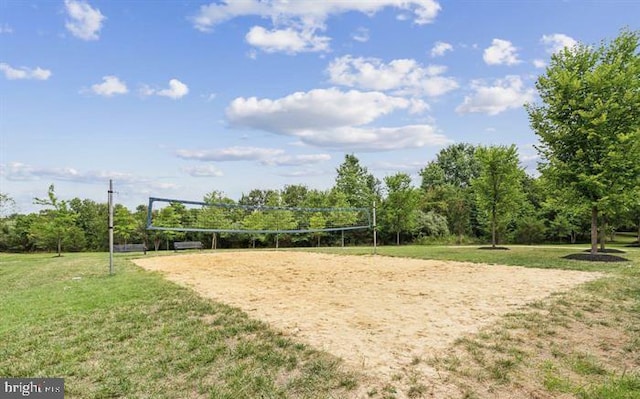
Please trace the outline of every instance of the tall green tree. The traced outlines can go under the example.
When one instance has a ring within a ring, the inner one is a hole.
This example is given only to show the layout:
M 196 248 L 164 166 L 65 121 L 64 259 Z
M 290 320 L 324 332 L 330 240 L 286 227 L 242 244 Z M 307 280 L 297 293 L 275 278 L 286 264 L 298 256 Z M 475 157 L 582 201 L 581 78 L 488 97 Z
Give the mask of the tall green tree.
M 614 41 L 596 46 L 579 45 L 553 55 L 545 73 L 535 83 L 542 103 L 526 105 L 531 125 L 542 143 L 538 148 L 543 160 L 540 170 L 555 186 L 571 189 L 579 200 L 589 204 L 591 212 L 591 254 L 597 254 L 599 214 L 613 212 L 628 205 L 640 183 L 640 81 L 640 31 L 623 30 Z
M 96 203 L 95 201 L 87 199 L 74 198 L 69 201 L 69 207 L 76 215 L 75 223 L 84 233 L 86 241 L 86 249 L 96 251 L 108 249 L 108 207 L 106 203 Z
M 447 184 L 459 188 L 465 188 L 470 187 L 472 180 L 478 176 L 480 169 L 480 165 L 475 156 L 476 147 L 470 144 L 464 143 L 453 144 L 443 149 L 437 154 L 436 159 L 428 163 L 420 172 L 422 179 L 421 187 L 425 190 L 431 187 Z
M 84 236 L 82 231 L 75 225 L 76 215 L 69 207 L 67 201 L 58 199 L 55 193 L 55 188 L 52 183 L 48 188 L 47 199 L 35 198 L 34 203 L 48 208 L 40 212 L 40 217 L 37 222 L 32 226 L 31 233 L 34 237 L 40 246 L 50 249 L 54 246 L 57 251 L 58 256 L 62 256 L 63 241 L 64 242 L 75 249 L 84 247 Z
M 480 163 L 480 174 L 472 183 L 477 197 L 478 206 L 487 216 L 490 226 L 492 241 L 492 247 L 496 247 L 498 227 L 508 221 L 513 211 L 523 198 L 521 182 L 524 172 L 519 165 L 519 160 L 515 145 L 508 146 L 478 147 L 476 155 Z
M 380 181 L 371 174 L 366 167 L 362 166 L 358 158 L 352 154 L 347 154 L 343 163 L 338 167 L 336 180 L 334 188 L 339 191 L 345 194 L 347 200 L 350 206 L 362 208 L 371 208 L 374 201 L 379 200 L 380 194 Z
M 126 207 L 120 204 L 116 204 L 114 208 L 114 237 L 126 245 L 136 232 L 138 225 L 136 218 Z
M 464 235 L 470 232 L 480 230 L 475 216 L 477 213 L 474 194 L 470 183 L 479 176 L 480 164 L 476 156 L 477 146 L 465 143 L 457 143 L 444 148 L 437 154 L 436 159 L 428 163 L 420 172 L 422 178 L 421 187 L 424 192 L 422 207 L 424 211 L 433 211 L 445 216 L 448 222 L 448 230 L 457 236 L 457 243 L 461 242 Z
M 234 201 L 223 194 L 225 193 L 215 190 L 206 194 L 203 201 L 211 206 L 204 206 L 198 214 L 198 226 L 202 226 L 211 229 L 232 229 L 233 223 L 231 216 L 232 212 L 224 205 L 234 205 Z M 216 249 L 218 244 L 218 233 L 212 232 L 211 249 Z
M 420 198 L 419 191 L 411 185 L 411 179 L 408 174 L 400 172 L 384 178 L 387 194 L 383 203 L 382 224 L 387 230 L 395 234 L 396 241 L 396 245 L 400 245 L 400 237 L 402 232 L 410 232 L 415 228 L 417 220 L 418 203 Z
M 0 192 L 0 218 L 3 218 L 8 216 L 15 212 L 15 203 L 14 199 L 7 194 L 3 193 Z
M 0 192 L 0 250 L 6 250 L 9 246 L 9 239 L 10 231 L 16 224 L 8 217 L 14 212 L 15 208 L 15 201 L 7 194 Z
M 182 216 L 185 211 L 184 205 L 179 203 L 171 203 L 170 205 L 160 209 L 155 216 L 154 225 L 158 227 L 173 228 L 177 228 L 182 227 Z M 154 245 L 154 250 L 158 250 L 162 241 L 165 240 L 167 251 L 169 248 L 169 241 L 184 237 L 184 233 L 173 230 L 158 230 L 153 233 Z
M 317 239 L 317 247 L 320 247 L 320 242 L 321 238 L 325 233 L 321 230 L 326 228 L 327 223 L 327 219 L 326 214 L 319 212 L 314 212 L 311 216 L 309 222 L 309 228 L 313 230 L 317 230 L 312 233 L 312 236 Z

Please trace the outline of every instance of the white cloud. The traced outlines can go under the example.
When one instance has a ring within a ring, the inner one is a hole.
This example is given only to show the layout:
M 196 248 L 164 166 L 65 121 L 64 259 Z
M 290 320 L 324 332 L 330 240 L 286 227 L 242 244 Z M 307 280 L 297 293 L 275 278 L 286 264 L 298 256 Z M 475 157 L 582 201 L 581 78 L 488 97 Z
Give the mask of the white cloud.
M 366 28 L 360 27 L 351 35 L 352 39 L 359 42 L 363 43 L 369 41 L 370 37 L 370 34 L 368 29 Z
M 412 105 L 409 100 L 399 97 L 388 96 L 379 92 L 362 92 L 355 90 L 344 92 L 334 88 L 328 89 L 317 89 L 306 92 L 297 92 L 277 100 L 239 97 L 232 101 L 226 112 L 228 118 L 232 125 L 248 127 L 279 133 L 287 134 L 316 127 L 320 129 L 337 127 L 349 125 L 361 125 L 369 123 L 381 116 L 388 114 L 398 109 L 407 109 Z
M 524 84 L 519 76 L 508 76 L 503 79 L 496 80 L 493 85 L 487 85 L 481 81 L 474 81 L 471 86 L 474 92 L 472 96 L 465 96 L 464 102 L 455 109 L 459 113 L 486 113 L 490 115 L 496 115 L 509 109 L 522 107 L 525 103 L 533 101 L 535 90 L 531 88 L 525 88 Z
M 145 85 L 140 89 L 140 93 L 144 96 L 149 96 L 154 95 L 168 97 L 174 99 L 179 99 L 185 96 L 190 92 L 188 86 L 177 79 L 171 79 L 169 82 L 169 88 L 163 89 L 156 89 Z
M 308 177 L 321 176 L 327 174 L 327 172 L 316 168 L 308 168 L 306 169 L 290 171 L 287 169 L 283 169 L 287 171 L 285 172 L 278 173 L 279 176 L 290 178 L 301 178 Z
M 35 69 L 24 67 L 15 68 L 5 63 L 0 63 L 0 71 L 2 71 L 7 79 L 12 80 L 26 79 L 39 80 L 47 80 L 52 75 L 52 71 L 36 67 Z
M 101 184 L 110 179 L 118 180 L 120 182 L 133 182 L 140 181 L 129 174 L 111 171 L 92 171 L 84 172 L 72 167 L 53 168 L 47 167 L 39 167 L 19 162 L 12 162 L 0 166 L 0 174 L 12 181 L 24 181 L 45 179 L 49 179 L 57 181 L 69 181 L 79 183 L 97 183 Z
M 489 65 L 514 65 L 520 62 L 517 53 L 517 48 L 513 46 L 510 41 L 499 39 L 493 39 L 492 45 L 484 50 L 483 57 L 484 61 Z
M 547 65 L 546 61 L 545 61 L 541 59 L 534 59 L 533 61 L 533 65 L 537 68 L 545 68 Z
M 545 35 L 542 36 L 541 41 L 545 46 L 547 52 L 551 54 L 556 53 L 562 50 L 566 47 L 571 48 L 577 45 L 578 43 L 576 40 L 564 34 L 557 34 Z
M 453 142 L 441 134 L 437 133 L 435 128 L 430 125 L 408 125 L 397 127 L 344 127 L 321 131 L 317 130 L 304 132 L 300 137 L 304 142 L 311 145 L 338 150 L 347 149 L 362 151 L 386 151 L 411 148 L 418 148 L 426 146 L 441 146 Z
M 128 91 L 126 84 L 117 77 L 109 75 L 103 77 L 103 83 L 91 85 L 91 90 L 96 94 L 103 96 L 109 97 L 113 96 L 117 94 L 126 94 Z
M 295 166 L 315 164 L 327 161 L 331 159 L 330 154 L 317 154 L 287 155 L 284 150 L 280 149 L 255 147 L 227 147 L 229 148 L 210 150 L 192 150 L 182 149 L 177 151 L 176 154 L 179 158 L 189 160 L 195 160 L 207 162 L 250 161 L 257 161 L 264 165 L 275 166 Z M 184 171 L 196 177 L 203 176 L 222 176 L 222 172 L 210 165 L 202 167 L 183 168 Z
M 288 155 L 277 157 L 270 159 L 263 160 L 262 163 L 266 165 L 285 166 L 297 166 L 315 164 L 327 161 L 331 159 L 331 156 L 328 154 L 308 154 L 304 155 Z
M 315 33 L 326 30 L 326 21 L 330 16 L 350 12 L 359 12 L 370 16 L 387 7 L 392 7 L 400 10 L 413 12 L 413 19 L 416 24 L 425 24 L 433 22 L 442 8 L 436 0 L 380 0 L 372 1 L 350 0 L 298 0 L 294 1 L 278 0 L 245 0 L 241 1 L 224 0 L 201 6 L 198 13 L 191 18 L 195 28 L 201 31 L 209 31 L 216 25 L 238 17 L 257 16 L 270 19 L 274 28 L 270 30 L 255 25 L 246 35 L 247 42 L 268 52 L 282 52 L 293 54 L 303 51 L 328 51 L 330 38 Z M 355 40 L 368 41 L 368 34 L 355 36 Z
M 257 16 L 269 18 L 276 24 L 288 24 L 292 23 L 318 26 L 323 24 L 329 16 L 350 12 L 360 12 L 368 15 L 372 15 L 385 8 L 390 7 L 413 12 L 414 22 L 418 24 L 427 24 L 433 22 L 442 8 L 436 0 L 379 0 L 373 1 L 351 0 L 299 0 L 293 1 L 271 0 L 248 0 L 238 1 L 225 0 L 201 6 L 199 11 L 192 19 L 195 28 L 204 31 L 208 31 L 215 25 L 237 17 L 250 16 Z
M 284 150 L 279 149 L 252 147 L 229 147 L 229 148 L 210 150 L 190 150 L 182 149 L 177 151 L 176 154 L 179 158 L 190 160 L 195 160 L 211 162 L 240 161 L 261 161 L 270 159 L 284 154 Z
M 212 165 L 203 165 L 205 166 L 200 166 L 186 167 L 182 168 L 182 171 L 194 177 L 220 177 L 224 175 L 221 170 Z
M 65 6 L 67 14 L 70 19 L 66 22 L 65 27 L 75 36 L 84 40 L 95 40 L 99 39 L 98 33 L 102 28 L 103 22 L 106 18 L 99 10 L 91 7 L 87 2 L 72 0 L 65 0 Z
M 442 95 L 459 87 L 456 80 L 442 75 L 446 70 L 445 66 L 432 65 L 424 67 L 412 59 L 401 59 L 393 60 L 387 64 L 376 58 L 356 58 L 349 55 L 335 59 L 331 62 L 327 70 L 331 82 L 339 85 L 370 90 L 392 91 L 398 94 L 426 95 L 434 97 Z
M 13 30 L 11 26 L 5 23 L 1 24 L 0 25 L 0 34 L 9 34 L 13 33 Z
M 303 144 L 336 149 L 356 149 L 369 151 L 419 147 L 426 145 L 441 145 L 449 140 L 437 133 L 434 127 L 429 125 L 416 125 L 397 127 L 361 127 L 397 110 L 411 110 L 416 104 L 406 98 L 389 96 L 379 92 L 362 92 L 354 90 L 345 92 L 332 88 L 295 93 L 279 99 L 235 98 L 226 110 L 227 117 L 232 126 L 246 127 L 298 138 Z
M 442 56 L 448 51 L 453 51 L 453 47 L 450 43 L 443 42 L 437 41 L 432 48 L 430 53 L 432 58 L 433 57 L 437 57 Z
M 301 52 L 320 52 L 328 50 L 330 38 L 323 36 L 316 36 L 314 29 L 296 30 L 292 28 L 268 30 L 259 26 L 253 26 L 245 37 L 247 42 L 251 45 L 259 48 L 268 53 L 282 52 L 291 54 Z

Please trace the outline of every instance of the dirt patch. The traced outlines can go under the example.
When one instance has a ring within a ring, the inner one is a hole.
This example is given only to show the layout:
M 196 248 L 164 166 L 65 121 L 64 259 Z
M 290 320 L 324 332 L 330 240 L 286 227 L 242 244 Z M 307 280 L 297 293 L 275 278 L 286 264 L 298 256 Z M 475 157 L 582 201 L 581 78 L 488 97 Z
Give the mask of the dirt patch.
M 553 292 L 567 290 L 579 284 L 600 277 L 599 273 L 525 268 L 508 266 L 422 260 L 374 256 L 344 256 L 298 252 L 246 251 L 197 254 L 139 259 L 133 261 L 144 268 L 163 272 L 168 279 L 193 288 L 203 296 L 241 308 L 250 315 L 268 323 L 273 327 L 315 347 L 332 353 L 344 359 L 346 364 L 377 378 L 389 379 L 417 358 L 423 358 L 444 351 L 461 335 L 475 332 L 522 305 L 545 297 Z M 425 368 L 425 375 L 436 377 L 435 370 Z

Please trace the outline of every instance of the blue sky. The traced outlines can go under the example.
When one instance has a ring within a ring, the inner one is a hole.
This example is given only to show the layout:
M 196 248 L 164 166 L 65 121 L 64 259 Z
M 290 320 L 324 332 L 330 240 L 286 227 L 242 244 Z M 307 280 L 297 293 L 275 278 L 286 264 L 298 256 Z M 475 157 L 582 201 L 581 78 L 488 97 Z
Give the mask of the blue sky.
M 197 200 L 216 189 L 235 199 L 255 188 L 281 188 L 290 183 L 321 189 L 330 188 L 345 154 L 352 153 L 379 178 L 401 171 L 410 173 L 419 186 L 418 172 L 448 143 L 517 144 L 522 162 L 532 174 L 535 170 L 535 137 L 522 105 L 537 100 L 534 84 L 554 51 L 578 43 L 593 44 L 616 37 L 622 27 L 638 29 L 640 1 L 561 1 L 325 0 L 150 1 L 78 0 L 43 1 L 0 0 L 0 191 L 14 198 L 20 212 L 34 211 L 33 197 L 44 197 L 52 182 L 60 199 L 79 197 L 105 202 L 109 178 L 114 180 L 117 201 L 132 208 L 153 196 Z

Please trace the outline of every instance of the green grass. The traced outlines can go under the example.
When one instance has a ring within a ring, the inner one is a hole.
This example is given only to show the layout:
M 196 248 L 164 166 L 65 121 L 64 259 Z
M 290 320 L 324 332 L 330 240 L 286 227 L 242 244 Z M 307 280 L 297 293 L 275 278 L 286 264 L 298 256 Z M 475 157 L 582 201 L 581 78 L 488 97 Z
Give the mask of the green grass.
M 507 246 L 510 250 L 480 250 L 478 246 L 413 246 L 383 246 L 376 249 L 377 254 L 385 256 L 406 257 L 422 259 L 433 259 L 465 262 L 522 266 L 526 267 L 589 271 L 605 271 L 618 270 L 621 266 L 630 264 L 632 262 L 610 263 L 592 262 L 563 259 L 563 256 L 574 253 L 578 253 L 588 248 L 588 245 L 564 246 L 525 246 L 519 245 Z M 372 247 L 358 247 L 340 248 L 321 248 L 322 252 L 341 254 L 364 255 L 372 254 Z M 640 253 L 638 248 L 628 248 L 619 245 L 608 245 L 608 248 L 618 248 L 627 252 L 622 254 L 616 254 L 631 260 L 629 256 L 637 258 Z
M 403 370 L 399 370 L 387 381 L 375 381 L 342 367 L 341 360 L 294 341 L 229 306 L 200 298 L 192 291 L 164 280 L 159 274 L 144 271 L 127 260 L 141 255 L 116 256 L 116 275 L 108 276 L 107 254 L 67 254 L 60 258 L 48 254 L 26 255 L 0 254 L 0 375 L 65 377 L 67 398 L 350 398 L 363 391 L 370 398 L 428 397 L 437 383 L 455 387 L 460 395 L 452 394 L 452 398 L 526 397 L 531 392 L 542 392 L 541 397 L 565 396 L 585 399 L 608 398 L 640 399 L 640 248 L 624 248 L 622 240 L 616 247 L 624 250 L 629 262 L 610 264 L 566 260 L 561 257 L 588 247 L 549 246 L 543 247 L 511 246 L 509 251 L 479 250 L 475 247 L 416 246 L 377 248 L 380 255 L 603 272 L 605 277 L 563 294 L 557 294 L 506 315 L 500 321 L 459 339 L 443 353 L 415 354 Z M 328 248 L 322 252 L 371 255 L 371 248 Z M 424 368 L 434 368 L 439 380 L 423 375 Z
M 117 257 L 116 274 L 109 277 L 106 254 L 72 254 L 59 258 L 48 255 L 0 255 L 0 312 L 2 319 L 0 326 L 0 376 L 34 376 L 65 377 L 66 398 L 152 397 L 157 398 L 307 398 L 348 397 L 359 381 L 355 373 L 342 371 L 340 360 L 290 340 L 271 330 L 261 322 L 249 318 L 239 310 L 199 298 L 191 291 L 166 281 L 157 274 L 142 271 L 121 257 Z

